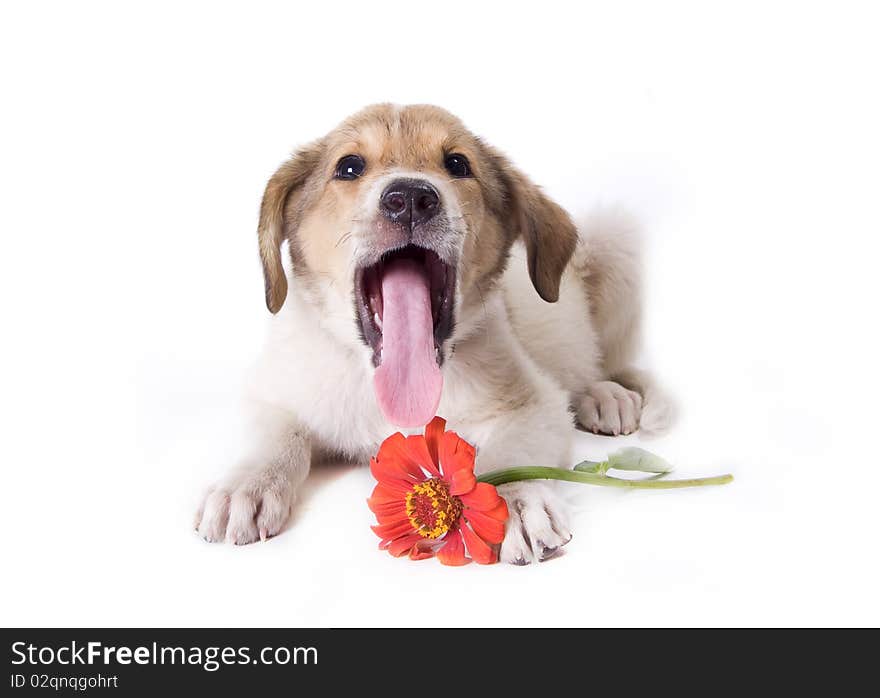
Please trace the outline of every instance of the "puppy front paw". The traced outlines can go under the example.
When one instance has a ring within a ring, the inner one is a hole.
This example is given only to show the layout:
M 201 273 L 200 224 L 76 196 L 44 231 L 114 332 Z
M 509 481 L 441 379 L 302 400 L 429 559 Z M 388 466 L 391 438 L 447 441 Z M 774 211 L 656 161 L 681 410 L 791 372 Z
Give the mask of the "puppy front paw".
M 637 392 L 628 389 L 613 381 L 602 381 L 590 385 L 577 407 L 578 420 L 585 429 L 596 434 L 615 435 L 630 434 L 638 428 L 642 410 L 642 396 Z
M 569 542 L 572 537 L 569 527 L 566 505 L 547 483 L 530 481 L 513 483 L 499 486 L 498 491 L 508 503 L 509 516 L 500 552 L 500 561 L 518 565 L 526 565 L 532 562 L 542 562 L 554 556 L 560 548 Z
M 242 471 L 208 490 L 196 515 L 195 527 L 199 535 L 208 542 L 227 542 L 240 545 L 251 543 L 277 535 L 288 521 L 295 498 L 295 489 L 286 473 L 271 469 L 254 471 Z

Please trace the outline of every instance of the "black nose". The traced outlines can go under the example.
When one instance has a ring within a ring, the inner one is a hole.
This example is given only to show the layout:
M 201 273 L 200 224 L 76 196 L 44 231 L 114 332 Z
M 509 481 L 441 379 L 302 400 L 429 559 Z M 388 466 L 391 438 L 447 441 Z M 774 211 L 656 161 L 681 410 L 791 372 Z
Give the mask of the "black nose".
M 426 181 L 415 179 L 400 179 L 391 183 L 382 194 L 380 200 L 380 207 L 384 215 L 393 220 L 413 228 L 431 219 L 440 209 L 440 196 L 436 189 Z

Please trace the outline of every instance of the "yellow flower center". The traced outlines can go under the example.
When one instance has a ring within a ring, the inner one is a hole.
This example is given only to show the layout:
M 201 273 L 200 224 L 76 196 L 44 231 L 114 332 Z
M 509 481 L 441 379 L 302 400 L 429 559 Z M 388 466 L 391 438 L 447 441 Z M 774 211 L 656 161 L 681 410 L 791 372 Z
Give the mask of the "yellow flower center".
M 442 536 L 457 522 L 462 510 L 461 500 L 449 494 L 449 488 L 445 481 L 435 478 L 413 485 L 412 490 L 406 494 L 405 502 L 406 506 L 406 512 L 413 527 L 421 536 L 431 539 L 435 539 Z

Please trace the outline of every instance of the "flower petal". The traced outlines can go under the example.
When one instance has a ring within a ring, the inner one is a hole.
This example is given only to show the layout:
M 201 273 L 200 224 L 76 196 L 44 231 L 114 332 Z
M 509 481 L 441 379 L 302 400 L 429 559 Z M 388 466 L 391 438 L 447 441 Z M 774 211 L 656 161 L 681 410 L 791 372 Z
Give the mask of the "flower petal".
M 387 548 L 390 554 L 396 557 L 399 557 L 410 552 L 413 546 L 423 540 L 423 538 L 417 534 L 413 533 L 412 535 L 407 536 L 391 541 Z
M 392 516 L 396 514 L 405 515 L 405 494 L 394 492 L 382 485 L 377 485 L 374 489 L 371 497 L 366 500 L 369 508 L 377 517 L 382 516 Z
M 406 438 L 406 446 L 409 452 L 410 458 L 433 477 L 440 477 L 440 473 L 430 453 L 428 445 L 425 437 L 420 435 L 413 435 Z M 421 478 L 424 479 L 424 474 Z
M 410 560 L 419 560 L 429 558 L 434 556 L 434 547 L 428 542 L 423 540 L 415 544 L 411 549 L 409 553 Z
M 391 520 L 395 520 L 403 518 L 407 518 L 405 507 L 401 504 L 397 503 L 389 504 L 376 504 L 370 500 L 366 500 L 370 509 L 376 517 L 379 523 L 387 523 Z
M 467 564 L 469 561 L 465 554 L 464 546 L 460 532 L 456 529 L 448 533 L 445 539 L 444 545 L 437 551 L 436 555 L 439 561 L 444 565 L 457 566 Z
M 385 504 L 395 502 L 404 502 L 406 494 L 411 491 L 411 487 L 404 487 L 392 486 L 388 483 L 380 483 L 375 486 L 371 495 L 370 500 L 380 504 Z
M 410 492 L 412 488 L 412 482 L 398 479 L 379 481 L 372 493 L 372 497 L 380 497 L 384 500 L 390 500 L 396 498 L 404 501 L 406 494 Z M 373 463 L 375 459 L 371 459 L 370 463 L 371 471 L 373 470 Z
M 439 476 L 439 471 L 435 468 L 424 436 L 405 436 L 398 431 L 383 441 L 376 456 L 377 464 L 376 468 L 385 478 L 379 477 L 375 471 L 372 475 L 381 482 L 388 479 L 401 481 L 405 483 L 422 482 L 425 478 L 425 471 Z M 372 462 L 369 469 L 373 470 Z
M 400 521 L 371 526 L 371 530 L 378 536 L 383 539 L 395 539 L 414 532 L 411 522 L 407 518 Z
M 493 510 L 504 500 L 499 496 L 495 487 L 489 483 L 478 482 L 470 492 L 460 495 L 460 497 L 464 506 L 481 511 L 486 511 Z
M 399 511 L 392 514 L 376 514 L 376 523 L 382 524 L 383 526 L 386 524 L 399 523 L 402 521 L 409 521 L 409 517 L 407 517 L 406 512 L 401 513 Z
M 478 536 L 488 543 L 495 544 L 499 544 L 503 541 L 505 532 L 505 520 L 499 520 L 474 509 L 465 509 L 463 515 Z
M 436 415 L 426 427 L 424 437 L 431 457 L 436 469 L 439 469 L 440 464 L 439 453 L 439 444 L 445 430 L 446 420 Z
M 460 530 L 469 554 L 478 564 L 491 564 L 497 561 L 497 557 L 495 551 L 473 531 L 472 531 L 468 525 L 461 525 Z
M 497 506 L 492 509 L 478 512 L 503 523 L 506 523 L 509 517 L 508 504 L 503 498 L 499 498 L 499 502 Z M 469 512 L 480 511 L 473 509 L 468 509 Z
M 439 452 L 441 469 L 444 477 L 450 481 L 456 472 L 460 470 L 468 470 L 474 472 L 475 448 L 452 431 L 446 431 L 441 439 Z
M 476 484 L 476 478 L 472 469 L 462 468 L 453 473 L 450 479 L 448 478 L 450 486 L 450 494 L 457 496 L 472 491 Z
M 389 458 L 384 459 L 381 463 L 376 457 L 370 459 L 370 467 L 371 473 L 376 480 L 385 487 L 402 493 L 406 493 L 414 482 L 413 478 L 400 468 L 401 467 Z

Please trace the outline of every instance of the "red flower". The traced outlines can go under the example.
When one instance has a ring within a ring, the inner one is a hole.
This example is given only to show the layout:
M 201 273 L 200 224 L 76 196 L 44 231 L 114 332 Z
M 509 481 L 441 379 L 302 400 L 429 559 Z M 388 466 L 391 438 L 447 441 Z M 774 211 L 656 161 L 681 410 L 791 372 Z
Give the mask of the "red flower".
M 387 549 L 394 557 L 408 554 L 411 559 L 422 559 L 436 555 L 443 565 L 462 565 L 469 561 L 466 552 L 478 563 L 489 564 L 498 561 L 494 546 L 502 543 L 508 512 L 506 503 L 491 484 L 477 482 L 474 473 L 475 448 L 453 432 L 445 430 L 445 420 L 436 416 L 425 428 L 425 434 L 406 437 L 398 432 L 386 439 L 370 463 L 371 471 L 378 483 L 367 503 L 379 522 L 371 529 L 381 538 L 380 549 Z

